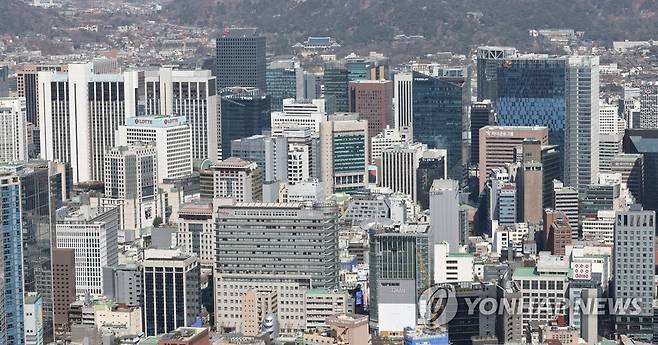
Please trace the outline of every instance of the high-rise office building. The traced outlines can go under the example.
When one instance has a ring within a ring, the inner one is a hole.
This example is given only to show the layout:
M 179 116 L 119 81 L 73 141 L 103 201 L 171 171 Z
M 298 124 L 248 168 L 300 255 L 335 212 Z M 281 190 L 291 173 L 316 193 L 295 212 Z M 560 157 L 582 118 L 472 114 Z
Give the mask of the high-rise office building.
M 483 190 L 487 178 L 492 169 L 504 167 L 506 163 L 512 163 L 518 160 L 516 156 L 520 151 L 523 141 L 527 139 L 536 139 L 543 145 L 548 145 L 548 129 L 544 127 L 501 126 L 486 126 L 480 129 L 479 140 L 479 170 L 480 190 Z
M 279 307 L 277 318 L 282 332 L 292 332 L 305 329 L 304 312 L 296 303 L 303 297 L 305 290 L 311 287 L 321 287 L 334 288 L 338 283 L 338 266 L 337 249 L 338 243 L 337 208 L 333 204 L 267 203 L 235 203 L 231 205 L 219 205 L 217 212 L 217 250 L 215 274 L 215 315 L 225 316 L 215 318 L 217 329 L 235 329 L 241 327 L 242 311 L 234 308 L 247 289 L 269 289 L 277 291 Z M 267 247 L 253 244 L 264 236 L 269 239 Z M 287 253 L 279 255 L 274 253 Z
M 541 147 L 541 159 L 543 174 L 543 208 L 554 208 L 553 180 L 558 180 L 562 174 L 562 165 L 561 156 L 557 145 L 546 145 Z
M 405 132 L 412 136 L 413 104 L 413 73 L 407 72 L 405 73 L 396 73 L 394 76 L 394 103 L 394 128 L 400 132 Z
M 132 145 L 138 142 L 145 143 L 152 143 L 157 149 L 157 156 L 156 154 L 158 183 L 162 183 L 165 179 L 186 177 L 192 173 L 192 158 L 191 137 L 190 128 L 185 117 L 181 116 L 176 117 L 158 116 L 144 116 L 142 117 L 134 117 L 126 119 L 126 124 L 119 127 L 117 133 L 117 146 L 123 146 Z
M 634 126 L 630 128 L 658 128 L 658 82 L 646 82 L 641 85 L 640 90 L 640 122 L 638 127 Z
M 564 132 L 566 124 L 567 70 L 567 59 L 559 57 L 551 57 L 543 55 L 527 55 L 503 60 L 498 63 L 496 76 L 497 84 L 496 98 L 494 99 L 498 125 L 507 126 L 548 126 L 550 136 L 549 140 L 551 144 L 564 146 Z
M 564 256 L 565 254 L 565 249 L 567 245 L 571 244 L 572 236 L 572 232 L 568 220 L 563 211 L 556 211 L 549 209 L 543 210 L 543 220 L 544 234 L 546 242 L 546 246 L 545 249 L 550 250 L 551 254 L 555 255 Z
M 0 101 L 0 162 L 24 161 L 28 159 L 28 151 L 27 128 L 26 117 L 25 100 L 20 98 L 6 98 L 2 97 Z
M 579 239 L 579 198 L 578 191 L 572 187 L 565 187 L 561 181 L 554 181 L 554 187 L 553 187 L 555 210 L 563 212 L 567 218 L 572 231 L 572 239 Z
M 604 134 L 611 134 L 622 133 L 626 127 L 626 121 L 618 116 L 619 110 L 619 104 L 611 104 L 601 100 L 599 102 L 599 127 L 600 125 L 599 133 L 603 135 Z
M 146 336 L 155 336 L 171 332 L 177 328 L 191 326 L 201 314 L 201 292 L 200 269 L 196 255 L 183 253 L 177 249 L 146 249 L 144 253 L 143 267 L 144 305 L 144 330 Z
M 48 71 L 66 71 L 68 66 L 66 65 L 31 65 L 20 65 L 16 73 L 17 91 L 17 97 L 25 98 L 26 106 L 26 120 L 39 128 L 39 111 L 38 82 L 38 73 Z
M 348 77 L 349 81 L 364 80 L 384 80 L 389 79 L 389 62 L 388 58 L 380 54 L 372 53 L 369 56 L 365 57 L 354 56 L 354 53 L 346 57 L 344 63 L 345 67 L 348 72 Z
M 575 56 L 568 59 L 566 98 L 566 104 L 564 156 L 564 182 L 578 189 L 579 194 L 583 194 L 588 185 L 596 181 L 599 171 L 599 58 L 595 56 Z
M 658 129 L 630 129 L 625 132 L 623 143 L 623 153 L 639 154 L 643 154 L 644 178 L 644 183 L 642 203 L 643 207 L 648 210 L 658 210 L 658 198 L 655 197 L 658 195 Z
M 225 29 L 221 37 L 216 39 L 216 67 L 215 71 L 217 79 L 217 88 L 221 89 L 229 87 L 250 87 L 257 88 L 264 91 L 267 89 L 266 80 L 266 37 L 259 35 L 256 28 L 235 28 L 231 27 Z
M 543 167 L 541 154 L 542 148 L 540 140 L 536 139 L 527 139 L 522 142 L 522 155 L 521 164 L 517 173 L 517 184 L 519 196 L 519 213 L 518 217 L 519 221 L 531 223 L 541 223 L 543 207 L 543 188 L 544 184 L 543 175 Z
M 11 171 L 19 177 L 21 188 L 21 203 L 23 258 L 23 282 L 26 293 L 36 292 L 40 295 L 42 302 L 44 336 L 47 341 L 52 341 L 53 319 L 53 274 L 51 260 L 51 251 L 53 246 L 56 210 L 62 206 L 62 174 L 56 171 L 55 163 L 44 161 L 31 161 L 13 165 L 5 165 L 0 168 Z
M 183 248 L 185 252 L 196 254 L 202 269 L 212 269 L 215 261 L 216 251 L 215 222 L 216 216 L 213 201 L 197 201 L 182 205 L 178 213 L 178 231 L 176 235 L 178 245 Z
M 416 177 L 416 187 L 417 201 L 422 210 L 429 209 L 430 190 L 434 180 L 447 178 L 447 154 L 446 150 L 436 149 L 428 149 L 423 152 L 421 156 L 415 173 Z
M 350 112 L 359 112 L 360 118 L 368 121 L 368 133 L 370 138 L 375 136 L 388 126 L 393 124 L 392 103 L 392 82 L 385 80 L 357 80 L 349 82 L 348 89 L 348 107 Z
M 463 167 L 466 150 L 462 132 L 465 126 L 464 122 L 467 117 L 467 113 L 470 101 L 470 68 L 464 68 L 462 75 L 454 77 L 434 77 L 417 72 L 413 72 L 412 87 L 412 117 L 411 125 L 414 141 L 427 144 L 428 148 L 446 149 L 448 156 L 448 177 L 462 181 Z
M 284 182 L 287 181 L 287 149 L 288 145 L 287 138 L 282 136 L 278 137 L 274 137 L 266 135 L 255 135 L 249 137 L 233 140 L 231 148 L 231 156 L 256 163 L 264 176 L 264 182 L 280 181 Z
M 397 146 L 387 149 L 382 152 L 380 186 L 389 188 L 394 192 L 399 192 L 407 195 L 417 202 L 417 169 L 419 168 L 420 158 L 427 149 L 426 145 L 419 143 L 415 143 L 402 146 Z
M 495 101 L 497 98 L 497 86 L 498 68 L 509 59 L 515 57 L 517 53 L 515 48 L 509 47 L 482 46 L 477 49 L 477 101 L 490 100 Z
M 103 295 L 102 268 L 118 264 L 118 247 L 117 236 L 119 228 L 119 211 L 115 208 L 92 208 L 88 206 L 83 206 L 78 210 L 70 213 L 57 221 L 56 230 L 56 239 L 57 247 L 74 249 L 75 253 L 76 283 L 76 294 L 81 297 L 88 293 L 95 297 Z
M 115 146 L 115 132 L 126 121 L 124 77 L 120 74 L 94 74 L 92 63 L 68 65 L 68 72 L 39 72 L 38 79 L 39 104 L 40 144 L 41 158 L 71 164 L 74 183 L 101 181 L 104 177 L 104 155 L 106 148 Z
M 459 214 L 460 195 L 458 182 L 454 180 L 444 179 L 434 181 L 430 190 L 430 224 L 431 228 L 429 241 L 431 249 L 435 243 L 446 242 L 453 248 L 458 248 L 465 242 L 465 235 L 460 233 Z
M 230 157 L 218 163 L 201 172 L 201 193 L 202 197 L 213 198 L 231 198 L 238 202 L 253 202 L 262 200 L 262 187 L 263 183 L 261 170 L 256 163 L 247 161 L 236 157 Z M 204 183 L 208 179 L 212 180 Z
M 495 119 L 495 111 L 491 99 L 478 102 L 474 102 L 471 104 L 470 119 L 470 154 L 469 165 L 477 167 L 479 163 L 479 156 L 480 152 L 479 148 L 480 142 L 479 138 L 480 132 L 480 128 L 487 126 L 494 125 Z
M 588 56 L 556 57 L 543 55 L 528 55 L 507 60 L 498 67 L 497 84 L 497 97 L 495 101 L 498 124 L 506 126 L 547 126 L 549 130 L 549 143 L 562 146 L 560 150 L 564 158 L 564 175 L 565 183 L 575 187 L 582 193 L 586 187 L 598 175 L 599 83 L 598 57 Z
M 270 127 L 270 104 L 269 97 L 260 89 L 249 87 L 235 87 L 222 89 L 220 93 L 221 99 L 221 117 L 222 145 L 223 159 L 228 158 L 231 151 L 231 141 L 259 134 L 265 129 Z
M 157 213 L 158 204 L 156 199 L 158 175 L 157 170 L 156 148 L 154 143 L 135 142 L 131 145 L 114 147 L 107 151 L 105 157 L 105 175 L 104 182 L 105 190 L 104 197 L 101 202 L 105 206 L 116 206 L 119 210 L 120 229 L 125 232 L 130 231 L 138 232 L 142 229 L 152 226 Z
M 634 300 L 634 304 L 640 307 L 633 315 L 623 314 L 629 310 L 621 310 L 615 316 L 615 331 L 619 334 L 623 334 L 631 337 L 636 340 L 651 342 L 653 337 L 653 300 L 656 290 L 655 281 L 655 241 L 656 215 L 655 211 L 630 210 L 617 213 L 615 229 L 615 248 L 614 271 L 613 276 L 615 289 L 613 295 L 616 303 L 628 303 L 629 299 Z
M 370 161 L 374 164 L 381 160 L 382 152 L 387 149 L 400 145 L 411 144 L 411 137 L 406 132 L 393 128 L 387 127 L 375 136 L 370 138 Z
M 272 111 L 283 111 L 282 103 L 284 99 L 292 98 L 305 99 L 304 90 L 304 73 L 300 66 L 299 61 L 292 57 L 281 57 L 269 63 L 266 70 L 266 75 L 267 91 L 270 97 L 270 107 Z
M 614 157 L 622 152 L 623 131 L 622 133 L 606 134 L 601 134 L 599 137 L 599 169 L 600 173 L 607 173 L 611 172 L 611 163 Z
M 644 159 L 643 154 L 618 154 L 612 158 L 611 163 L 610 172 L 621 174 L 622 180 L 622 184 L 626 187 L 637 203 L 641 203 L 644 199 L 643 198 L 645 180 Z
M 324 69 L 323 79 L 324 89 L 324 97 L 328 103 L 332 103 L 336 112 L 345 112 L 349 110 L 348 103 L 348 86 L 349 82 L 348 71 L 345 67 L 337 64 L 328 64 Z
M 208 159 L 216 163 L 221 157 L 221 144 L 218 96 L 216 90 L 216 81 L 209 70 L 182 70 L 163 67 L 157 70 L 133 71 L 124 73 L 126 88 L 125 106 L 127 118 L 142 116 L 184 116 L 190 128 L 192 135 L 192 155 L 193 159 L 201 160 Z
M 272 112 L 271 117 L 271 130 L 273 136 L 281 136 L 286 129 L 308 129 L 314 132 L 319 132 L 321 123 L 325 121 L 327 112 L 325 106 L 327 101 L 323 99 L 313 99 L 299 100 L 289 98 L 282 100 L 282 111 L 278 112 Z
M 53 316 L 56 338 L 58 338 L 67 331 L 69 326 L 68 313 L 70 305 L 76 300 L 76 277 L 75 262 L 75 250 L 64 248 L 52 248 L 52 264 L 53 272 L 52 276 L 53 292 Z
M 492 196 L 497 197 L 495 211 L 492 218 L 498 220 L 498 224 L 501 225 L 513 226 L 517 222 L 518 216 L 518 210 L 520 207 L 518 197 L 517 186 L 513 183 L 502 183 L 500 184 L 492 184 Z
M 430 285 L 430 262 L 427 226 L 419 226 L 405 231 L 396 232 L 375 228 L 369 230 L 370 252 L 369 298 L 370 312 L 369 316 L 371 327 L 377 330 L 377 334 L 384 336 L 399 336 L 403 333 L 404 327 L 415 326 L 417 311 L 417 296 Z
M 357 114 L 336 114 L 321 124 L 320 137 L 320 172 L 325 191 L 324 195 L 330 195 L 335 192 L 349 192 L 364 188 L 368 185 L 367 169 L 369 149 L 367 121 L 358 119 Z
M 23 274 L 22 226 L 21 211 L 21 188 L 20 177 L 11 171 L 3 170 L 0 173 L 0 195 L 3 201 L 0 205 L 0 213 L 3 219 L 2 227 L 4 252 L 2 264 L 3 270 L 2 284 L 4 288 L 2 304 L 4 324 L 4 329 L 0 330 L 4 338 L 0 334 L 0 340 L 4 339 L 7 344 L 24 344 L 24 332 L 23 307 L 24 297 Z
M 123 304 L 131 306 L 139 306 L 143 305 L 143 290 L 142 267 L 133 263 L 103 267 L 103 295 L 117 304 Z

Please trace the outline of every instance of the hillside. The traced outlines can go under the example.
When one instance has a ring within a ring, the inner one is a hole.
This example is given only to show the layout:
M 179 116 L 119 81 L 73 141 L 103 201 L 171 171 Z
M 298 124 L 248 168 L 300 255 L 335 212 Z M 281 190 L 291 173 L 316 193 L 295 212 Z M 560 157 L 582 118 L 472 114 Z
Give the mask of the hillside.
M 396 34 L 420 34 L 427 38 L 421 46 L 432 51 L 448 50 L 467 51 L 469 47 L 481 44 L 510 44 L 519 46 L 529 42 L 528 29 L 555 28 L 570 28 L 586 32 L 586 38 L 599 40 L 644 39 L 658 38 L 658 2 L 650 0 L 412 0 L 175 0 L 161 11 L 167 19 L 179 23 L 199 25 L 220 28 L 232 25 L 258 26 L 270 36 L 269 43 L 272 49 L 285 51 L 290 45 L 310 35 L 330 35 L 338 39 L 347 49 L 365 49 L 387 43 Z M 467 16 L 467 12 L 482 12 L 480 20 Z
M 7 34 L 23 35 L 29 33 L 37 33 L 48 34 L 52 33 L 52 27 L 61 24 L 61 17 L 54 11 L 41 9 L 30 6 L 19 0 L 0 0 L 0 33 Z

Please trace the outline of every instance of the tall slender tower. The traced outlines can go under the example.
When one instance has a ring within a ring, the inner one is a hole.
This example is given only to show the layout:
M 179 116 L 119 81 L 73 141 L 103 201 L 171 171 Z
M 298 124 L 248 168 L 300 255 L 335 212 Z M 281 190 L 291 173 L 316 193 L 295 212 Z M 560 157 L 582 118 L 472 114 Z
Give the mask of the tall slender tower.
M 565 158 L 564 175 L 565 184 L 575 187 L 581 196 L 585 191 L 587 186 L 595 182 L 599 172 L 599 58 L 595 56 L 575 56 L 569 57 L 566 78 L 566 113 L 564 149 Z

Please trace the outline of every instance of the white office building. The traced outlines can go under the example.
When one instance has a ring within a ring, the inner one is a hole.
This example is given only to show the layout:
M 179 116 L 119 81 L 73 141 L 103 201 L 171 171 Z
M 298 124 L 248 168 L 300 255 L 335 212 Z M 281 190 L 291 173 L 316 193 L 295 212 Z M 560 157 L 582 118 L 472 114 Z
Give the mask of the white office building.
M 442 242 L 434 244 L 434 256 L 433 283 L 438 284 L 453 283 L 472 282 L 474 279 L 474 256 L 469 253 L 455 251 L 453 252 L 450 251 L 450 245 L 446 242 Z
M 192 159 L 209 159 L 213 162 L 218 162 L 221 157 L 221 131 L 220 127 L 218 97 L 216 93 L 215 79 L 209 70 L 180 70 L 169 67 L 163 67 L 157 70 L 133 71 L 124 73 L 127 90 L 137 90 L 137 92 L 126 94 L 126 116 L 129 117 L 162 115 L 167 116 L 184 116 L 190 128 L 192 135 Z
M 0 162 L 24 161 L 28 159 L 27 123 L 26 118 L 26 111 L 25 100 L 22 98 L 0 98 Z
M 563 212 L 567 216 L 572 232 L 572 239 L 578 239 L 579 225 L 579 205 L 578 192 L 575 188 L 569 187 L 565 187 L 561 181 L 554 180 L 554 190 L 553 188 L 555 204 L 554 210 Z
M 396 129 L 401 132 L 406 132 L 411 137 L 413 137 L 412 129 L 413 115 L 413 72 L 401 72 L 394 75 L 394 124 Z
M 105 157 L 105 176 L 104 180 L 105 192 L 101 202 L 102 206 L 118 206 L 121 230 L 125 232 L 134 232 L 134 235 L 139 235 L 139 230 L 152 226 L 154 219 L 158 213 L 157 208 L 157 151 L 154 143 L 136 142 L 128 146 L 120 146 L 107 150 Z M 127 239 L 129 240 L 133 238 L 131 233 Z
M 283 112 L 272 112 L 271 117 L 272 136 L 280 136 L 285 129 L 309 129 L 316 133 L 320 131 L 320 124 L 326 120 L 325 99 L 297 100 L 289 98 L 283 100 Z
M 104 177 L 104 154 L 106 149 L 115 145 L 115 134 L 118 127 L 125 124 L 125 94 L 132 92 L 124 88 L 123 74 L 94 74 L 92 62 L 68 65 L 68 72 L 38 72 L 38 98 L 45 101 L 39 102 L 40 144 L 41 159 L 54 160 L 71 164 L 73 183 L 102 181 Z
M 582 222 L 582 237 L 586 240 L 597 240 L 609 245 L 614 245 L 614 227 L 616 215 L 615 210 L 598 210 L 596 219 L 584 219 Z
M 376 162 L 380 160 L 382 156 L 382 152 L 393 147 L 398 146 L 402 146 L 406 144 L 411 144 L 412 138 L 408 136 L 406 132 L 401 132 L 395 128 L 391 128 L 387 126 L 382 132 L 371 138 L 371 163 L 376 164 Z
M 79 209 L 56 221 L 56 239 L 57 247 L 74 249 L 75 261 L 75 267 L 76 295 L 83 296 L 88 293 L 95 297 L 103 295 L 102 267 L 118 265 L 118 248 L 117 237 L 119 226 L 119 213 L 117 208 L 92 208 L 88 206 L 83 206 Z
M 134 142 L 154 143 L 157 150 L 157 163 L 158 183 L 162 183 L 164 179 L 171 178 L 177 178 L 187 176 L 192 173 L 192 155 L 191 134 L 190 129 L 184 116 L 167 117 L 168 116 L 145 116 L 141 117 L 132 117 L 127 119 L 125 125 L 119 126 L 117 137 L 117 146 L 124 146 L 136 143 Z
M 418 195 L 417 186 L 417 171 L 421 157 L 426 150 L 427 152 L 427 146 L 421 143 L 410 144 L 397 146 L 387 149 L 382 152 L 381 163 L 381 186 L 388 188 L 395 192 L 400 192 L 410 196 L 415 201 Z
M 647 82 L 642 84 L 640 88 L 640 119 L 639 128 L 658 128 L 658 82 Z M 636 126 L 632 127 L 636 129 Z

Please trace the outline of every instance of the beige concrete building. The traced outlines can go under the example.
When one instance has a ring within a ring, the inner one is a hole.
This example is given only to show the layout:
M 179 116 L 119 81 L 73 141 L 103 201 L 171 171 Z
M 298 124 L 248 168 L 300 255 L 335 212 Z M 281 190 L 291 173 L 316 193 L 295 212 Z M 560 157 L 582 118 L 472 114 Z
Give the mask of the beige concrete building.
M 236 157 L 231 157 L 212 166 L 208 169 L 201 172 L 201 193 L 202 197 L 213 198 L 232 198 L 237 202 L 252 202 L 262 200 L 262 190 L 263 178 L 260 167 L 259 169 L 256 163 L 247 161 Z
M 116 305 L 98 304 L 94 306 L 95 312 L 95 322 L 98 327 L 102 329 L 106 329 L 110 332 L 114 330 L 121 331 L 125 331 L 125 334 L 137 334 L 142 331 L 142 312 L 140 307 L 136 306 Z
M 541 222 L 542 218 L 543 202 L 543 178 L 542 151 L 541 142 L 536 139 L 528 139 L 523 141 L 522 146 L 522 153 L 521 166 L 517 173 L 517 187 L 520 195 L 519 202 L 519 213 L 518 218 L 520 222 L 537 223 Z
M 551 340 L 555 340 L 559 341 L 563 345 L 579 345 L 579 332 L 578 328 L 570 327 L 542 326 L 540 334 L 540 340 L 543 344 Z
M 492 169 L 497 168 L 504 167 L 506 163 L 511 163 L 518 160 L 516 156 L 521 150 L 522 144 L 525 139 L 536 139 L 540 141 L 541 145 L 548 145 L 548 128 L 544 127 L 510 126 L 486 126 L 480 129 L 479 156 L 479 171 L 480 191 L 484 188 L 488 174 Z
M 308 289 L 305 294 L 304 304 L 306 324 L 306 329 L 321 328 L 327 326 L 326 319 L 336 314 L 340 314 L 348 312 L 353 312 L 353 302 L 346 290 L 332 290 L 325 288 Z
M 254 337 L 260 334 L 262 322 L 267 315 L 276 315 L 278 311 L 277 291 L 269 289 L 250 289 L 241 297 L 241 306 L 242 310 L 241 319 L 241 334 L 247 336 Z

